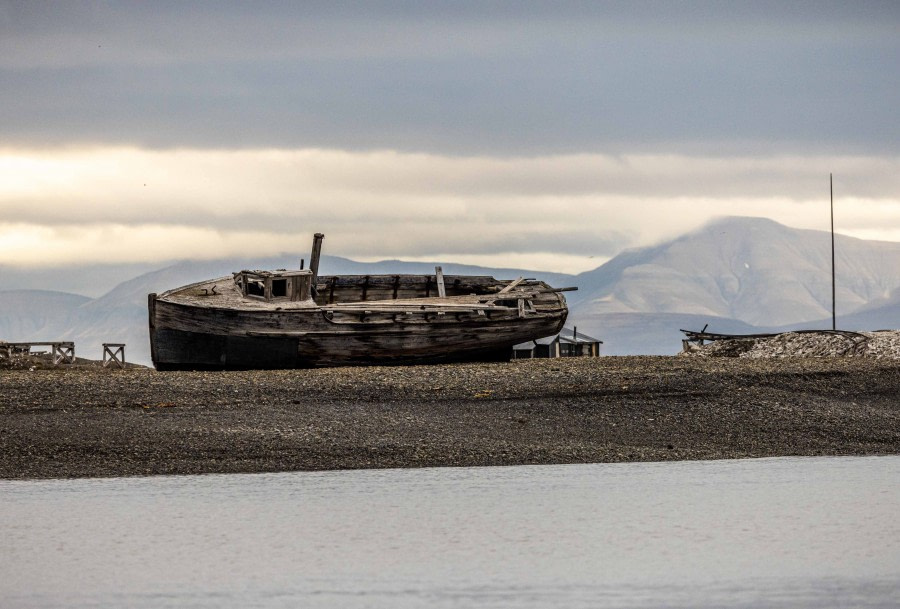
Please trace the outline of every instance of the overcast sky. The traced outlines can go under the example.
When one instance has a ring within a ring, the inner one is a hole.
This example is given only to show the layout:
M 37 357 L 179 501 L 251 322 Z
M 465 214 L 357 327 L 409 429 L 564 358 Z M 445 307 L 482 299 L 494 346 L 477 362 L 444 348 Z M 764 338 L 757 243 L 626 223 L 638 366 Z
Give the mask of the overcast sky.
M 588 270 L 625 248 L 653 244 L 722 215 L 766 216 L 794 227 L 828 229 L 828 172 L 835 172 L 836 229 L 860 237 L 900 241 L 900 2 L 618 2 L 271 2 L 65 2 L 0 2 L 0 263 L 53 266 L 73 259 L 129 261 L 303 252 L 314 231 L 326 232 L 328 253 L 363 259 L 438 259 L 564 271 Z

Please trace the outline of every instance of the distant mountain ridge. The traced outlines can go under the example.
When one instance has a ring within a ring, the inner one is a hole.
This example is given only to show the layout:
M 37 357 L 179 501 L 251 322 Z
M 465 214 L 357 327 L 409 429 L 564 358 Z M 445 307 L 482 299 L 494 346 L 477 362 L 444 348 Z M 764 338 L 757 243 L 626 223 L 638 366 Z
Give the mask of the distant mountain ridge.
M 63 328 L 76 322 L 78 308 L 92 301 L 87 297 L 61 292 L 42 290 L 10 290 L 0 292 L 0 340 L 50 340 Z
M 791 229 L 767 219 L 745 218 L 726 218 L 659 246 L 624 252 L 596 270 L 579 275 L 578 280 L 588 287 L 580 296 L 581 306 L 589 308 L 592 313 L 655 312 L 705 314 L 736 319 L 756 325 L 780 325 L 827 317 L 831 312 L 831 271 L 830 236 L 827 232 Z M 846 314 L 876 300 L 889 298 L 892 291 L 900 288 L 900 243 L 867 241 L 836 235 L 837 303 Z
M 44 268 L 19 268 L 0 263 L 0 290 L 20 289 L 25 290 L 49 290 L 80 295 L 96 299 L 120 283 L 159 268 L 159 264 L 143 263 L 76 264 L 71 262 L 63 266 Z
M 710 322 L 710 329 L 725 332 L 774 331 L 792 328 L 831 327 L 831 240 L 829 232 L 793 229 L 767 219 L 727 217 L 658 246 L 625 251 L 597 269 L 577 276 L 582 289 L 572 308 L 572 318 L 580 321 L 587 332 L 606 338 L 605 350 L 620 353 L 673 353 L 681 336 L 674 324 L 679 317 L 684 325 L 693 317 L 700 326 Z M 900 243 L 869 241 L 836 234 L 837 311 L 839 325 L 897 327 L 900 296 Z M 647 320 L 650 313 L 657 320 L 668 318 L 672 321 L 666 330 Z
M 831 260 L 829 232 L 792 229 L 767 219 L 729 217 L 662 244 L 625 251 L 596 269 L 576 276 L 517 269 L 498 269 L 442 263 L 445 274 L 488 274 L 499 278 L 536 277 L 558 287 L 577 285 L 580 291 L 566 293 L 571 309 L 568 325 L 604 340 L 602 354 L 672 354 L 680 350 L 681 328 L 699 329 L 708 323 L 711 331 L 738 333 L 831 327 Z M 0 290 L 0 340 L 75 339 L 78 355 L 100 358 L 102 342 L 125 342 L 128 361 L 150 363 L 146 305 L 148 292 L 160 292 L 203 279 L 225 276 L 243 268 L 297 268 L 300 254 L 252 260 L 238 259 L 181 262 L 126 280 L 98 298 L 38 290 Z M 900 329 L 900 243 L 867 241 L 840 235 L 836 237 L 838 327 L 846 329 Z M 324 255 L 321 265 L 322 274 L 434 273 L 434 264 L 393 261 L 365 263 Z

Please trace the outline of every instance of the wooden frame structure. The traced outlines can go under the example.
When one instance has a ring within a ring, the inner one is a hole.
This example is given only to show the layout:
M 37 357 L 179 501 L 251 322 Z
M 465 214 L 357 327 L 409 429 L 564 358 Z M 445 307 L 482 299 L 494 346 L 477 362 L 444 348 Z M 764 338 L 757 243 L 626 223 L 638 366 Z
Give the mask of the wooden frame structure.
M 102 366 L 105 368 L 114 363 L 120 368 L 125 369 L 125 355 L 124 350 L 126 345 L 122 343 L 103 343 L 103 362 Z
M 0 351 L 5 352 L 5 356 L 9 358 L 15 355 L 29 355 L 32 347 L 50 347 L 53 365 L 56 366 L 62 363 L 71 364 L 75 364 L 74 346 L 74 342 L 70 341 L 48 341 L 46 342 L 16 342 L 0 343 Z

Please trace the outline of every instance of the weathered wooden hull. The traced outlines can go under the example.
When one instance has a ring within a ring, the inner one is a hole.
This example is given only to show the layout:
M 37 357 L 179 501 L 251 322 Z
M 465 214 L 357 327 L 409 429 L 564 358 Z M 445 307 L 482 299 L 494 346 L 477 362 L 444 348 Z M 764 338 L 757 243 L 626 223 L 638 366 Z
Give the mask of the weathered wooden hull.
M 187 304 L 151 294 L 149 300 L 151 352 L 156 369 L 265 369 L 377 364 L 398 364 L 467 361 L 494 361 L 510 358 L 513 344 L 558 333 L 565 321 L 568 311 L 560 294 L 548 294 L 542 297 L 546 301 L 540 310 L 523 315 L 514 309 L 496 310 L 463 310 L 444 312 L 415 309 L 404 311 L 378 309 L 374 302 L 372 311 L 345 311 L 327 304 L 299 310 L 239 310 Z

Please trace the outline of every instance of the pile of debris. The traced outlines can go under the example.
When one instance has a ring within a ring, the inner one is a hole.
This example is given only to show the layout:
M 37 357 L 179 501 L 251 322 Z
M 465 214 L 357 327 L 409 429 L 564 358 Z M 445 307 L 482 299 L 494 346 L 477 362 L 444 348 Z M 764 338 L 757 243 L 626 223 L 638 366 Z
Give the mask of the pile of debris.
M 0 370 L 30 370 L 48 368 L 54 367 L 52 357 L 46 352 L 30 352 L 30 350 L 15 347 L 4 341 L 0 341 Z
M 867 357 L 883 359 L 900 359 L 900 330 L 885 330 L 862 332 L 822 330 L 793 332 L 768 335 L 715 335 L 686 332 L 689 337 L 684 343 L 684 350 L 681 355 L 708 357 L 774 358 L 783 357 Z

